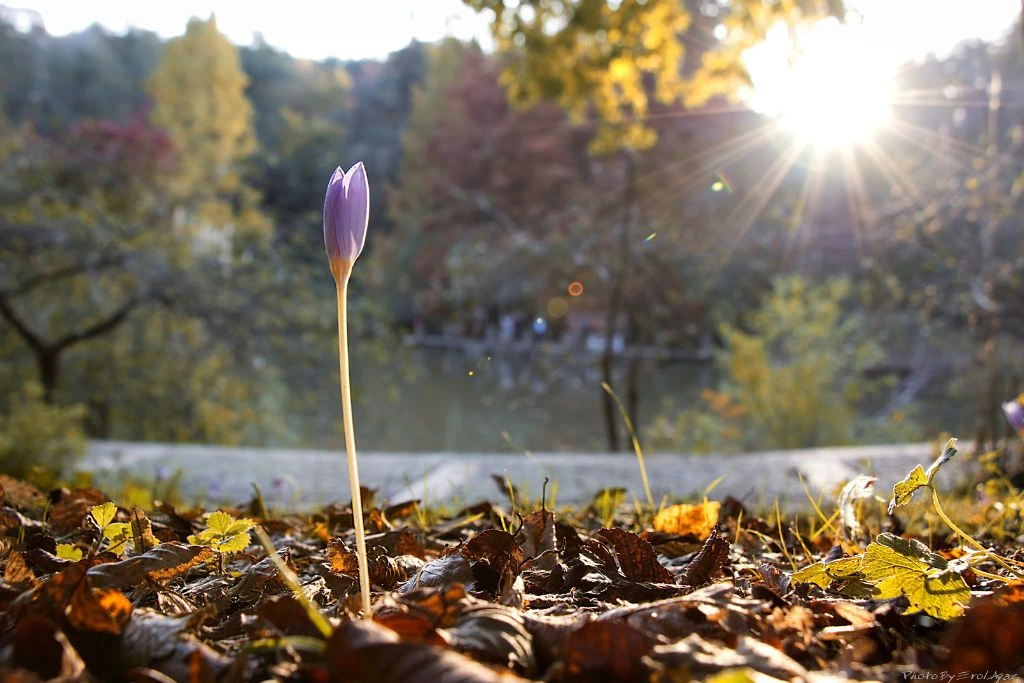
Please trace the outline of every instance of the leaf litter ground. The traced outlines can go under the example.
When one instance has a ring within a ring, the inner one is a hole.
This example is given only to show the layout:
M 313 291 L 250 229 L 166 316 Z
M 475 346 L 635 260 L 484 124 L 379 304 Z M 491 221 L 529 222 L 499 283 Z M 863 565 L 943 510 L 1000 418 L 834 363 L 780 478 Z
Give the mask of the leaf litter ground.
M 953 680 L 1020 676 L 1024 662 L 1024 584 L 1008 568 L 1020 566 L 1020 547 L 1011 539 L 994 549 L 1011 564 L 1002 566 L 949 545 L 956 537 L 932 538 L 932 545 L 899 534 L 899 517 L 879 517 L 888 530 L 869 542 L 849 509 L 803 533 L 791 523 L 758 518 L 736 500 L 671 506 L 655 514 L 609 506 L 609 491 L 584 510 L 557 514 L 542 507 L 522 516 L 487 501 L 426 523 L 415 501 L 377 508 L 366 491 L 370 579 L 374 587 L 372 620 L 360 620 L 351 508 L 333 504 L 310 515 L 269 517 L 258 498 L 247 508 L 203 512 L 160 505 L 149 512 L 118 507 L 97 489 L 57 490 L 45 495 L 24 482 L 2 477 L 3 574 L 0 586 L 0 668 L 2 680 L 257 681 L 588 681 Z M 269 535 L 275 557 L 251 537 L 252 530 Z

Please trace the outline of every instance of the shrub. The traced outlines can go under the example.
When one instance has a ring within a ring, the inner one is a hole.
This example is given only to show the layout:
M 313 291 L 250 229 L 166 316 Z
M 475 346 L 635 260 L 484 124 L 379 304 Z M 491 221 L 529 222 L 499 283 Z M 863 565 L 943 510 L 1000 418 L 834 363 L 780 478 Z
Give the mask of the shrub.
M 716 365 L 723 379 L 718 389 L 703 392 L 704 410 L 659 416 L 651 427 L 659 446 L 670 446 L 706 451 L 755 450 L 774 448 L 794 448 L 844 444 L 892 430 L 882 430 L 861 415 L 867 399 L 887 386 L 888 379 L 868 379 L 865 372 L 880 362 L 886 355 L 879 344 L 867 336 L 862 317 L 843 309 L 852 289 L 848 279 L 834 279 L 815 285 L 796 275 L 775 278 L 771 290 L 743 327 L 721 325 L 724 348 L 716 354 Z M 912 422 L 904 421 L 896 432 L 909 435 L 914 431 Z
M 7 414 L 0 416 L 0 471 L 14 477 L 36 479 L 38 484 L 49 485 L 56 476 L 67 469 L 85 450 L 86 440 L 82 425 L 86 412 L 82 406 L 62 406 L 45 403 L 42 388 L 38 383 L 30 382 L 24 385 L 20 393 L 13 397 Z

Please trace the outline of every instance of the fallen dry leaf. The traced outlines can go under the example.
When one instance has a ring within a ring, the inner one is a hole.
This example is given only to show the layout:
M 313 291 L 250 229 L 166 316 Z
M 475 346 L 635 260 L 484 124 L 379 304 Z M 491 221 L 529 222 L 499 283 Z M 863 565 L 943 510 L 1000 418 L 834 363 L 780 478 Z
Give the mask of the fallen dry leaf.
M 681 535 L 692 535 L 702 540 L 708 537 L 718 522 L 719 517 L 720 503 L 716 501 L 708 501 L 697 504 L 679 504 L 671 506 L 657 513 L 653 522 L 654 529 L 658 531 Z

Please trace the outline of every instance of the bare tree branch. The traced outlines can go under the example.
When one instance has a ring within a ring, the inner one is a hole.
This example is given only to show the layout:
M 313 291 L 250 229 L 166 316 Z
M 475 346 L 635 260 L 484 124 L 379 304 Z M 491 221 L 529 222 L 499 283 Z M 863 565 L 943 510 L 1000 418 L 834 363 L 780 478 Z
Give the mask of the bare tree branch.
M 130 313 L 141 303 L 139 299 L 130 299 L 104 319 L 78 332 L 64 336 L 50 347 L 56 350 L 61 350 L 75 344 L 104 334 L 110 331 L 125 320 Z
M 16 331 L 35 352 L 42 352 L 46 350 L 46 346 L 40 337 L 30 330 L 27 325 L 23 322 L 10 305 L 6 299 L 0 296 L 0 314 Z
M 11 297 L 23 295 L 40 286 L 53 283 L 82 274 L 103 270 L 111 266 L 123 264 L 125 260 L 123 254 L 99 259 L 93 263 L 83 262 L 70 265 L 28 278 L 24 281 L 8 289 L 0 291 L 0 296 Z

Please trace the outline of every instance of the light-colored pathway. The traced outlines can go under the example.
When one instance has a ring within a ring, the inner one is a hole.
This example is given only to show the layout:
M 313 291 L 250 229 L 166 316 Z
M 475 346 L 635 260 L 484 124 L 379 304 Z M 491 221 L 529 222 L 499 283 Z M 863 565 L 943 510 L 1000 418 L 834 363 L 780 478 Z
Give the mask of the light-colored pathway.
M 111 442 L 92 442 L 80 469 L 93 471 L 101 485 L 126 477 L 151 481 L 161 469 L 165 474 L 181 468 L 181 490 L 186 500 L 243 502 L 252 496 L 252 483 L 260 487 L 269 503 L 307 509 L 331 500 L 349 500 L 344 452 L 220 447 L 176 444 Z M 635 456 L 579 453 L 525 454 L 461 453 L 364 453 L 360 454 L 359 466 L 364 485 L 379 489 L 379 496 L 393 503 L 417 497 L 428 502 L 473 503 L 483 499 L 497 501 L 503 497 L 491 475 L 506 476 L 535 501 L 539 499 L 544 478 L 549 477 L 549 503 L 552 486 L 557 486 L 557 503 L 583 503 L 604 487 L 623 487 L 642 501 L 645 495 Z M 832 492 L 839 484 L 862 472 L 879 478 L 876 489 L 883 496 L 918 463 L 927 465 L 936 455 L 932 444 L 902 444 L 898 445 L 773 451 L 735 455 L 648 455 L 647 470 L 655 499 L 699 496 L 716 478 L 723 476 L 711 497 L 734 496 L 749 503 L 770 502 L 776 497 L 789 508 L 807 504 L 797 473 L 802 473 L 812 492 Z M 969 465 L 954 459 L 939 476 L 942 488 L 953 487 L 968 475 Z

